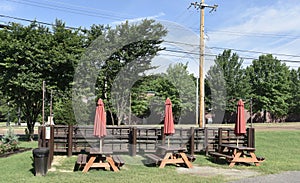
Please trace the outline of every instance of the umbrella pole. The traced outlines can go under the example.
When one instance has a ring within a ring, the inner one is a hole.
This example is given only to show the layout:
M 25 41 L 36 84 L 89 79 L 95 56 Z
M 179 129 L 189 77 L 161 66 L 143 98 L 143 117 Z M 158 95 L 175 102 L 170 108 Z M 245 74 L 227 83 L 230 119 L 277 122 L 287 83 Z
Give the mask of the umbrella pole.
M 239 140 L 239 136 L 237 136 L 237 146 L 238 148 Z
M 168 148 L 169 146 L 169 136 L 168 138 Z
M 100 146 L 99 147 L 101 153 L 102 151 L 102 138 L 100 138 Z

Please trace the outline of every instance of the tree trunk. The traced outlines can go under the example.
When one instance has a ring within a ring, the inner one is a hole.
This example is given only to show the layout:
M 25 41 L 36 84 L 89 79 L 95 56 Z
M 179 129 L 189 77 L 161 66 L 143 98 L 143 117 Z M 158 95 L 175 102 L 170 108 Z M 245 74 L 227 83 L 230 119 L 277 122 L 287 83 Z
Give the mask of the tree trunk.
M 268 122 L 267 121 L 267 112 L 268 111 L 264 110 L 263 117 L 264 123 Z
M 111 118 L 113 127 L 115 124 L 113 114 L 111 110 L 109 110 L 109 111 Z
M 27 140 L 32 141 L 34 140 L 34 124 L 33 124 L 29 122 L 27 122 L 28 137 L 29 139 Z

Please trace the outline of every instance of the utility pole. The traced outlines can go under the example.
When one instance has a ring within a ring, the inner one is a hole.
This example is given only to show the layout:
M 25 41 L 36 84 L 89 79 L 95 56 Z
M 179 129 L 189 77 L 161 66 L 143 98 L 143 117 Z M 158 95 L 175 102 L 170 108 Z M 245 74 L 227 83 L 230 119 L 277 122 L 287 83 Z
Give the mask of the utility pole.
M 199 97 L 198 96 L 199 104 L 198 102 L 199 108 L 198 106 L 199 113 L 198 117 L 199 123 L 199 127 L 201 128 L 205 127 L 203 125 L 205 120 L 204 119 L 205 112 L 204 101 L 204 51 L 205 47 L 204 38 L 204 15 L 205 11 L 203 10 L 207 7 L 212 9 L 211 10 L 210 12 L 215 11 L 218 6 L 218 5 L 209 6 L 209 5 L 204 4 L 204 0 L 201 0 L 201 3 L 195 2 L 190 4 L 192 5 L 189 6 L 194 6 L 198 11 L 200 8 L 200 48 L 199 67 L 199 85 L 198 89 Z
M 53 102 L 52 104 L 53 96 L 53 92 L 51 89 L 50 96 L 50 117 L 52 117 L 52 116 L 53 111 L 52 113 L 52 108 Z
M 45 106 L 45 81 L 43 81 L 42 86 L 42 93 L 43 91 L 42 96 L 42 125 L 44 126 L 45 125 L 44 118 L 45 114 L 44 116 Z

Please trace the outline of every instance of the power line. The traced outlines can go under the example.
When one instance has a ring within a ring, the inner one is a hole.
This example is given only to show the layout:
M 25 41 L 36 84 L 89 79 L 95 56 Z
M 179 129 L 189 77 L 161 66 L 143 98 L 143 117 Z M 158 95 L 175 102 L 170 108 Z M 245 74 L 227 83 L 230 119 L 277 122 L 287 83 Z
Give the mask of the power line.
M 186 51 L 176 50 L 165 49 L 164 51 L 176 53 L 190 54 L 200 56 L 200 54 L 195 52 Z M 284 59 L 282 60 L 278 59 L 283 62 L 296 63 L 300 63 L 300 60 L 290 60 Z M 239 56 L 239 58 L 246 60 L 257 60 L 257 58 L 253 57 L 247 57 Z M 204 56 L 215 56 L 213 57 L 221 56 L 216 54 L 211 54 L 205 53 Z
M 95 11 L 98 13 L 101 12 L 105 12 L 109 14 L 109 13 L 112 14 L 113 14 L 122 18 L 126 17 L 124 16 L 130 16 L 128 17 L 132 16 L 132 15 L 121 13 L 113 11 L 103 10 L 104 9 L 93 8 L 85 6 L 71 4 L 69 3 L 65 3 L 57 1 L 51 0 L 43 0 L 45 1 L 53 3 L 53 2 L 59 4 L 63 5 L 63 7 L 67 6 L 76 7 L 74 8 L 79 8 L 80 11 L 82 9 Z
M 88 16 L 97 17 L 114 20 L 121 20 L 128 19 L 123 17 L 111 14 L 107 14 L 96 12 L 98 13 L 85 10 L 67 7 L 64 6 L 64 7 L 56 5 L 51 5 L 46 3 L 38 2 L 27 0 L 25 2 L 21 1 L 11 0 L 6 0 L 12 2 L 27 5 L 32 6 L 49 9 L 60 11 L 67 12 L 75 14 L 85 15 Z
M 61 11 L 84 15 L 88 16 L 106 18 L 108 19 L 119 20 L 129 19 L 130 15 L 121 14 L 116 12 L 103 10 L 99 9 L 82 6 L 74 5 L 67 3 L 45 0 L 46 1 L 63 5 L 63 6 L 56 5 L 54 4 L 50 4 L 28 0 L 22 2 L 22 0 L 21 1 L 13 0 L 7 0 L 5 1 L 10 1 L 16 3 L 28 5 L 33 6 Z M 257 37 L 264 37 L 268 36 L 273 37 L 282 37 L 294 39 L 296 38 L 300 38 L 300 35 L 296 35 L 276 34 L 269 33 L 255 32 L 240 32 L 234 31 L 214 30 L 212 29 L 208 32 L 217 34 L 220 33 L 225 33 L 233 35 L 249 35 Z M 199 28 L 191 28 L 195 31 L 199 31 Z M 183 13 L 178 16 L 181 17 L 184 12 Z M 70 7 L 65 7 L 67 6 L 72 6 Z M 102 13 L 103 11 L 107 13 Z M 75 8 L 70 8 L 73 7 Z
M 224 49 L 229 50 L 229 49 L 231 50 L 241 52 L 255 53 L 264 54 L 269 54 L 281 56 L 297 57 L 300 57 L 300 55 L 282 54 L 284 53 L 270 53 L 258 51 L 248 50 L 238 49 L 230 48 L 214 47 L 208 47 L 206 48 L 211 49 L 226 50 Z
M 11 19 L 24 21 L 33 23 L 34 22 L 38 23 L 39 24 L 51 26 L 55 26 L 55 24 L 44 22 L 35 20 L 31 20 L 23 18 L 9 16 L 0 14 L 0 17 L 7 18 Z M 65 28 L 70 29 L 80 29 L 78 28 L 68 26 L 65 26 Z M 8 27 L 10 26 L 8 25 L 7 25 Z
M 281 53 L 271 53 L 259 51 L 251 50 L 238 49 L 234 48 L 218 47 L 205 47 L 209 49 L 227 50 L 231 50 L 239 52 L 257 53 L 260 54 L 269 54 L 280 56 L 296 57 L 300 57 L 300 55 L 287 54 Z M 179 44 L 195 47 L 199 47 L 199 45 L 198 44 L 184 43 L 185 42 L 171 41 L 166 40 L 163 42 L 170 43 Z
M 225 33 L 231 35 L 246 36 L 246 35 L 250 36 L 248 35 L 255 37 L 264 37 L 269 36 L 267 37 L 284 38 L 296 39 L 300 38 L 300 35 L 295 35 L 279 34 L 266 33 L 260 32 L 239 32 L 231 31 L 215 30 L 209 30 L 211 31 L 207 31 L 213 34 L 218 34 Z
M 296 55 L 279 53 L 268 53 L 259 51 L 249 50 L 237 49 L 233 48 L 213 47 L 207 47 L 205 48 L 212 49 L 225 50 L 229 50 L 229 49 L 234 51 L 241 52 L 255 53 L 264 54 L 271 54 L 275 56 L 283 56 L 296 57 L 300 57 L 300 55 Z M 44 22 L 43 21 L 31 20 L 23 18 L 16 17 L 5 15 L 0 14 L 0 17 L 18 20 L 29 22 L 34 22 L 45 25 L 51 26 L 55 26 L 55 24 Z M 199 56 L 200 54 L 196 52 L 184 51 L 176 50 L 172 50 L 168 49 L 164 51 L 167 51 L 177 53 L 179 53 L 190 54 Z M 199 47 L 199 45 L 195 44 L 187 43 L 176 41 L 169 41 L 167 40 L 163 42 L 169 43 L 180 44 L 196 47 L 194 46 Z M 300 61 L 296 60 L 293 60 L 283 59 L 282 62 L 296 63 L 300 63 Z M 250 57 L 239 57 L 246 60 L 254 60 L 258 58 Z M 75 27 L 65 26 L 65 28 L 70 29 L 81 29 Z M 216 54 L 203 54 L 206 56 L 219 56 Z M 9 27 L 9 25 L 5 25 L 1 24 L 1 27 Z

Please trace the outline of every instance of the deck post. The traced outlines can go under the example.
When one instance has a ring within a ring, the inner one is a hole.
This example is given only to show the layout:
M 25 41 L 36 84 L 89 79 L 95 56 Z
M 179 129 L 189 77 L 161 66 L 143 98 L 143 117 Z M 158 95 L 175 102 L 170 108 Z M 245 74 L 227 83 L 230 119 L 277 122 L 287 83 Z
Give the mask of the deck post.
M 165 138 L 164 131 L 164 127 L 161 127 L 161 145 L 165 145 Z
M 218 151 L 220 151 L 220 149 L 223 139 L 222 140 L 223 136 L 222 138 L 223 130 L 224 129 L 220 128 L 218 130 Z
M 52 160 L 53 162 L 54 150 L 54 125 L 51 125 L 50 128 L 50 134 L 49 145 L 48 149 L 49 147 L 49 155 L 48 164 L 48 168 L 51 168 Z
M 204 127 L 204 139 L 205 137 L 204 142 L 204 147 L 206 155 L 207 157 L 208 155 L 208 149 L 209 151 L 208 146 L 208 128 L 206 127 Z
M 137 146 L 137 128 L 135 127 L 131 128 L 130 127 L 130 131 L 129 144 L 129 155 L 132 156 L 136 156 Z
M 190 144 L 189 142 L 190 149 L 189 150 L 191 155 L 194 155 L 194 127 L 191 127 L 190 130 Z
M 255 129 L 253 128 L 248 128 L 247 131 L 247 145 L 248 147 L 252 147 L 255 148 Z
M 70 157 L 72 156 L 72 151 L 73 147 L 72 149 L 73 145 L 73 125 L 69 125 L 68 128 L 68 145 L 67 152 L 67 156 Z

